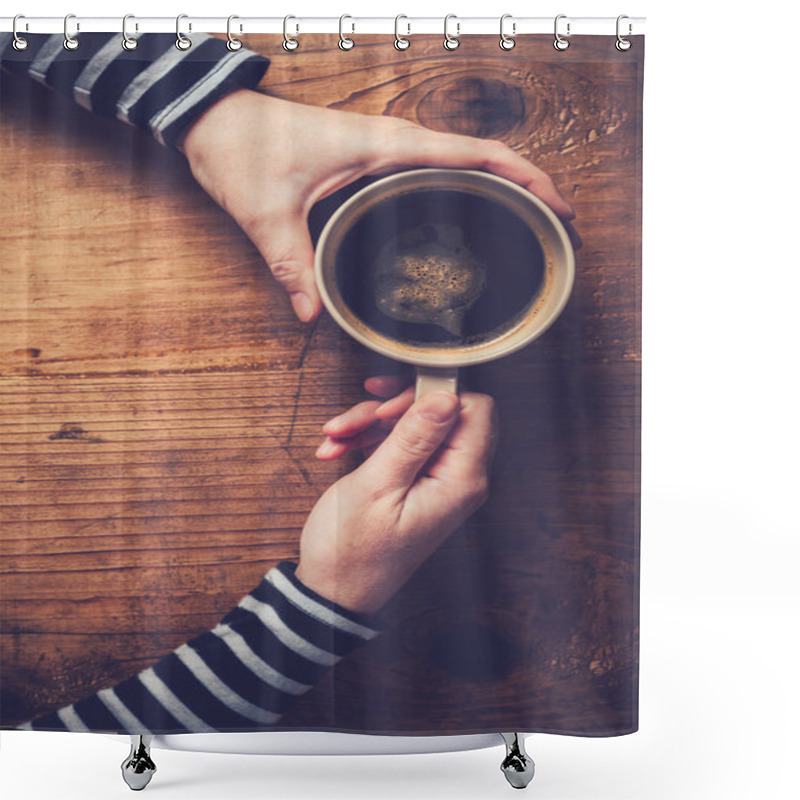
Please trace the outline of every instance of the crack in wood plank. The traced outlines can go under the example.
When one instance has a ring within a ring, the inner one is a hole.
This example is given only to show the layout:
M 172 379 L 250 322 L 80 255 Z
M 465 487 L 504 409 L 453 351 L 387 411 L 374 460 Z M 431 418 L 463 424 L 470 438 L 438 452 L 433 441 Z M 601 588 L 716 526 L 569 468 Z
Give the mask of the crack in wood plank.
M 304 378 L 304 364 L 313 338 L 318 326 L 320 317 L 318 317 L 312 324 L 298 359 L 296 368 L 299 372 L 297 386 L 293 399 L 293 405 L 289 428 L 285 444 L 285 449 L 291 446 L 298 414 L 300 400 Z

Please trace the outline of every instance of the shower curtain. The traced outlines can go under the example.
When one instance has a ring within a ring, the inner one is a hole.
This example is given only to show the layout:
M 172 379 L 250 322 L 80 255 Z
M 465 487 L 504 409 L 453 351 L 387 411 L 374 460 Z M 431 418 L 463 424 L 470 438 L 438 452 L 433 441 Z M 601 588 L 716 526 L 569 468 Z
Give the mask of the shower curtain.
M 501 49 L 496 36 L 467 36 L 448 51 L 437 36 L 417 36 L 402 50 L 387 36 L 356 35 L 349 51 L 333 35 L 300 35 L 296 50 L 274 35 L 246 35 L 229 50 L 224 36 L 192 35 L 182 50 L 173 35 L 142 34 L 135 49 L 122 48 L 120 34 L 83 34 L 67 50 L 63 36 L 28 35 L 25 50 L 2 33 L 2 200 L 2 727 L 142 733 L 278 730 L 316 730 L 418 736 L 520 731 L 608 737 L 637 730 L 642 36 L 623 53 L 612 36 L 579 36 L 560 52 L 548 36 L 520 37 L 513 49 Z M 322 306 L 313 270 L 315 241 L 337 207 L 378 177 L 423 167 L 480 170 L 512 181 L 543 200 L 570 234 L 577 270 L 569 303 L 542 337 L 510 355 L 460 370 L 458 398 L 436 392 L 413 403 L 410 370 L 351 339 Z

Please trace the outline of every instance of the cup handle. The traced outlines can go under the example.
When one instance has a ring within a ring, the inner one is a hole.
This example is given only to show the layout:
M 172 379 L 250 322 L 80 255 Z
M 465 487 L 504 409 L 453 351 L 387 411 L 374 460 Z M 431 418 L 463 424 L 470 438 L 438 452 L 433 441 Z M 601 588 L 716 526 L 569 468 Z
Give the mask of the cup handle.
M 416 369 L 416 381 L 415 400 L 417 400 L 427 393 L 438 390 L 446 390 L 454 393 L 458 393 L 458 368 L 433 368 L 418 366 Z

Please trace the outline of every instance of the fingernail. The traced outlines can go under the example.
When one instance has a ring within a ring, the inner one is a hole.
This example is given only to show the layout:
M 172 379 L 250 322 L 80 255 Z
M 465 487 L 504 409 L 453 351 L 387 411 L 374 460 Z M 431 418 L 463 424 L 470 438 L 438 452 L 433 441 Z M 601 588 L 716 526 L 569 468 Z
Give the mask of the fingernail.
M 332 418 L 326 422 L 323 426 L 323 431 L 335 429 L 340 426 L 340 416 Z
M 325 439 L 318 448 L 315 454 L 317 458 L 325 457 L 331 454 L 333 450 L 333 443 L 329 439 Z
M 310 299 L 304 292 L 295 292 L 291 294 L 291 301 L 295 312 L 299 319 L 305 322 L 309 320 L 313 314 L 313 307 Z
M 440 390 L 438 390 L 424 396 L 419 400 L 418 412 L 419 416 L 429 421 L 441 423 L 450 419 L 454 414 L 459 405 L 458 397 L 454 393 Z

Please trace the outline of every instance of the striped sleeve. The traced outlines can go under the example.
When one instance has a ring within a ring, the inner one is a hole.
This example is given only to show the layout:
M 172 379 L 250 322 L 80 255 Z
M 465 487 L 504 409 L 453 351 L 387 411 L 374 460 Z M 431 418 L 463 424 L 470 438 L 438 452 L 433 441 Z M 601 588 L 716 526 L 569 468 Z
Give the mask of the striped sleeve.
M 260 730 L 275 724 L 297 698 L 312 688 L 330 668 L 355 649 L 375 638 L 388 627 L 378 614 L 363 615 L 333 603 L 307 587 L 295 577 L 296 563 L 284 561 L 269 571 L 259 585 L 242 600 L 214 629 L 193 639 L 132 678 L 64 708 L 17 727 L 30 730 L 156 734 L 247 731 Z
M 93 33 L 79 34 L 79 48 L 69 51 L 64 48 L 62 34 L 26 34 L 29 47 L 19 52 L 12 47 L 12 33 L 2 32 L 0 36 L 0 67 L 11 73 L 26 75 L 60 93 L 71 97 L 84 108 L 105 117 L 112 117 L 145 130 L 163 145 L 174 149 L 182 134 L 203 112 L 224 95 L 237 88 L 255 88 L 266 71 L 270 60 L 244 48 L 231 53 L 224 41 L 206 34 L 192 34 L 192 47 L 184 51 L 175 48 L 175 36 L 171 34 L 144 34 L 138 37 L 138 46 L 130 52 L 121 47 L 121 34 Z

